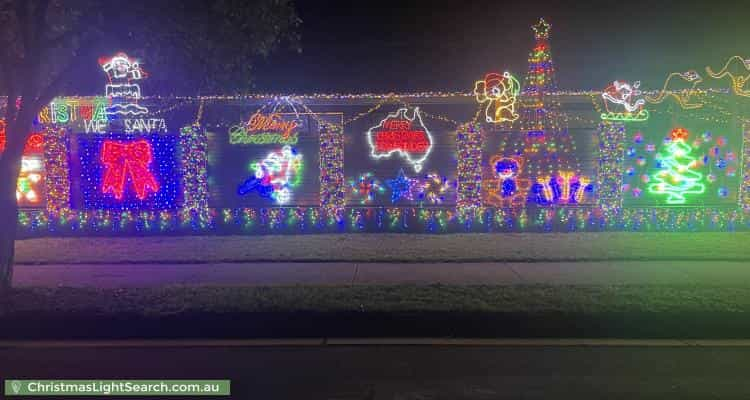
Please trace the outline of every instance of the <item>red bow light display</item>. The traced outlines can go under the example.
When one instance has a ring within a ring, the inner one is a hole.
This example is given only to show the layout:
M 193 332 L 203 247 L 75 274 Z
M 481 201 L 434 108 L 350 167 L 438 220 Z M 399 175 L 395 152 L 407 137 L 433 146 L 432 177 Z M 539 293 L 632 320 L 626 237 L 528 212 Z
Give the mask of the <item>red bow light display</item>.
M 103 193 L 112 193 L 119 201 L 123 197 L 127 175 L 129 175 L 135 189 L 138 199 L 143 200 L 146 196 L 148 190 L 156 193 L 159 189 L 159 185 L 153 175 L 148 168 L 153 159 L 151 144 L 145 140 L 140 140 L 133 142 L 108 141 L 103 142 L 101 158 L 106 167 L 102 188 Z

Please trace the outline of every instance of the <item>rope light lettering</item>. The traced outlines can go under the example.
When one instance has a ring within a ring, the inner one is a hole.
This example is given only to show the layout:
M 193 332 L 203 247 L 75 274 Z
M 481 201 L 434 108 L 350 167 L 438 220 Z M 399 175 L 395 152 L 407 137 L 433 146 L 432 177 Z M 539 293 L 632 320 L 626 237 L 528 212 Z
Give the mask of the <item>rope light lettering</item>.
M 256 112 L 251 117 L 246 124 L 232 126 L 229 130 L 229 138 L 230 144 L 273 144 L 294 145 L 298 143 L 299 138 L 297 129 L 299 125 L 297 121 L 293 120 L 286 121 L 282 115 L 277 113 L 264 114 L 260 112 Z
M 394 154 L 398 154 L 413 166 L 415 171 L 419 173 L 433 146 L 433 139 L 423 122 L 418 107 L 415 107 L 410 118 L 407 108 L 401 108 L 397 112 L 390 114 L 377 125 L 368 130 L 367 136 L 371 157 L 375 159 L 389 158 Z

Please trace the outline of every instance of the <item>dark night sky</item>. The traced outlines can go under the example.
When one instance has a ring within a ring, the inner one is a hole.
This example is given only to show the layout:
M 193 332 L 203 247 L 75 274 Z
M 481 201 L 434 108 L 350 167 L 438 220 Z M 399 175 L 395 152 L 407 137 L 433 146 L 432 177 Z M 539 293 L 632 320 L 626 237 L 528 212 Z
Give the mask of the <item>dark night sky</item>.
M 288 93 L 341 92 L 403 92 L 427 90 L 470 90 L 474 82 L 487 72 L 509 70 L 522 78 L 526 69 L 526 61 L 533 39 L 529 26 L 543 15 L 552 25 L 552 54 L 557 66 L 559 86 L 563 89 L 598 89 L 615 79 L 642 80 L 647 88 L 659 87 L 668 73 L 692 68 L 702 72 L 706 64 L 719 68 L 728 57 L 737 54 L 750 57 L 750 1 L 689 1 L 655 0 L 577 2 L 571 1 L 413 1 L 298 0 L 298 10 L 304 22 L 301 29 L 303 54 L 281 50 L 257 66 L 257 90 Z

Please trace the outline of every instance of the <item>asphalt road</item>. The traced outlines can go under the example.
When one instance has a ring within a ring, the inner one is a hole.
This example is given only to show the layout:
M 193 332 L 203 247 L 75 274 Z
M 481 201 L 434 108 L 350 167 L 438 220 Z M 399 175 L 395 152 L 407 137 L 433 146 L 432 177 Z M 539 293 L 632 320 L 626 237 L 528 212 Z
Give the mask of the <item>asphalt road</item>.
M 356 346 L 314 346 L 247 347 L 49 348 L 0 348 L 0 378 L 135 379 L 232 379 L 232 398 L 265 400 L 280 399 L 538 399 L 750 399 L 750 347 L 716 346 L 624 346 L 404 346 L 382 345 Z

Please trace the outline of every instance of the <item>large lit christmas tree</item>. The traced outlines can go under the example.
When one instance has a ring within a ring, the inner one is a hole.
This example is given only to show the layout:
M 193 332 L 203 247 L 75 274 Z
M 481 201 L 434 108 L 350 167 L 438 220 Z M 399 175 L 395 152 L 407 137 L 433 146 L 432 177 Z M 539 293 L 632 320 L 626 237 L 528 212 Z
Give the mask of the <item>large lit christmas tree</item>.
M 506 135 L 505 139 L 501 141 L 501 151 L 504 155 L 522 157 L 525 161 L 523 173 L 534 182 L 547 182 L 563 174 L 580 174 L 580 169 L 575 150 L 575 144 L 567 129 L 567 118 L 561 111 L 560 102 L 550 95 L 558 91 L 555 76 L 555 68 L 551 57 L 549 37 L 550 33 L 550 25 L 541 18 L 538 23 L 532 27 L 535 43 L 528 60 L 528 69 L 520 99 L 520 117 L 514 128 L 514 132 Z
M 692 147 L 686 143 L 688 135 L 686 130 L 679 128 L 672 131 L 671 140 L 657 157 L 659 169 L 652 177 L 652 182 L 648 187 L 649 193 L 657 195 L 667 195 L 666 204 L 686 204 L 685 194 L 701 194 L 705 192 L 705 186 L 703 182 L 703 174 L 694 169 L 699 165 L 696 158 L 690 155 Z

